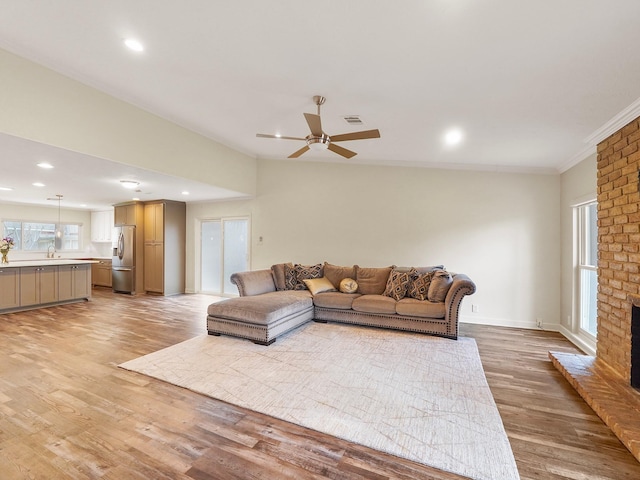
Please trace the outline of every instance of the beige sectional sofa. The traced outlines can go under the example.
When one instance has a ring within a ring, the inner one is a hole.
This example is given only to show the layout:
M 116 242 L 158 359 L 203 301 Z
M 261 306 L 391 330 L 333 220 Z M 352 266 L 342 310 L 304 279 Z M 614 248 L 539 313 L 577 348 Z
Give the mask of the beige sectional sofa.
M 457 339 L 459 308 L 464 296 L 474 294 L 476 287 L 467 275 L 447 272 L 443 266 L 401 268 L 397 267 L 369 268 L 354 266 L 337 266 L 326 263 L 315 265 L 305 265 L 286 263 L 274 265 L 269 269 L 236 273 L 230 279 L 238 288 L 240 296 L 211 304 L 208 308 L 207 323 L 208 333 L 212 335 L 225 334 L 249 339 L 257 343 L 269 345 L 279 336 L 309 321 L 347 323 L 417 332 Z

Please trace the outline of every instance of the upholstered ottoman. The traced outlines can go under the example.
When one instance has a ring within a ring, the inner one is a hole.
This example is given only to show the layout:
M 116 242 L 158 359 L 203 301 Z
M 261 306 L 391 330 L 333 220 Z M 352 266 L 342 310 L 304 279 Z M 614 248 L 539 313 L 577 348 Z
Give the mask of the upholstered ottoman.
M 219 335 L 224 334 L 248 339 L 258 344 L 269 345 L 275 341 L 277 337 L 313 319 L 314 313 L 314 307 L 311 295 L 308 291 L 268 292 L 257 296 L 247 296 L 223 300 L 209 305 L 207 312 L 207 327 L 209 335 Z

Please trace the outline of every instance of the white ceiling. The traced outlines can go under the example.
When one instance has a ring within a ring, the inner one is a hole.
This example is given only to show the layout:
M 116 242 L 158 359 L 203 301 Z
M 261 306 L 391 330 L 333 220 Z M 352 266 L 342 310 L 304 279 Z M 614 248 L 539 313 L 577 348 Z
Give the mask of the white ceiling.
M 125 202 L 137 197 L 140 201 L 163 199 L 182 201 L 204 201 L 212 199 L 222 199 L 238 197 L 238 193 L 207 184 L 175 177 L 114 162 L 0 133 L 0 152 L 2 152 L 3 164 L 0 174 L 0 187 L 12 187 L 12 191 L 0 191 L 0 200 L 7 202 L 54 206 L 58 205 L 57 201 L 52 201 L 58 194 L 63 195 L 61 206 L 65 208 L 96 210 L 103 209 L 116 203 Z M 121 180 L 131 180 L 140 183 L 134 191 L 122 187 Z M 50 169 L 42 169 L 36 165 L 43 162 L 51 164 L 54 168 Z M 45 186 L 34 186 L 36 182 Z
M 586 152 L 586 138 L 640 97 L 640 0 L 565 0 L 558 2 L 502 0 L 405 0 L 398 2 L 378 0 L 283 0 L 267 2 L 259 0 L 214 1 L 124 0 L 89 2 L 80 0 L 32 1 L 0 0 L 0 46 L 258 158 L 283 158 L 303 146 L 302 142 L 256 138 L 255 133 L 278 133 L 301 138 L 309 133 L 302 112 L 316 113 L 311 97 L 319 93 L 328 99 L 322 110 L 323 128 L 329 135 L 378 128 L 382 138 L 341 143 L 359 154 L 347 161 L 330 152 L 308 152 L 296 161 L 310 160 L 502 170 L 556 172 Z M 464 130 L 464 142 L 454 148 L 443 147 L 442 136 L 452 125 Z M 137 37 L 147 48 L 137 55 L 123 47 L 123 38 Z M 343 115 L 360 115 L 366 124 L 361 127 L 348 126 Z

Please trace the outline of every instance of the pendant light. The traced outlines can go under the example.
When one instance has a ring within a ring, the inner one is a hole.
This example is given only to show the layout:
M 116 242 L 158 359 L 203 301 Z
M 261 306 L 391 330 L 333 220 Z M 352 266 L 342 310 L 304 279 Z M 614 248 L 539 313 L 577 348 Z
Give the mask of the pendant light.
M 56 198 L 47 198 L 47 200 L 57 201 L 58 203 L 58 219 L 55 232 L 55 237 L 58 239 L 62 237 L 61 218 L 61 201 L 64 195 L 60 194 L 56 194 Z
M 64 195 L 58 194 L 56 194 L 56 195 L 58 202 L 58 220 L 56 232 L 56 237 L 61 239 L 62 235 L 61 216 L 61 200 L 63 196 Z

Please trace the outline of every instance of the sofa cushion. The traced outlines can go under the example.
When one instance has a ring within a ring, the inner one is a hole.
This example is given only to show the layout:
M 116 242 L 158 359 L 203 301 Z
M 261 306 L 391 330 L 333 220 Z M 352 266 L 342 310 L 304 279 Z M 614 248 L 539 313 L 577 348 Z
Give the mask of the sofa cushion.
M 428 300 L 432 302 L 444 302 L 444 301 L 453 281 L 453 279 L 450 273 L 444 270 L 435 271 L 429 287 L 428 296 Z
M 294 264 L 295 275 L 296 281 L 294 289 L 297 290 L 303 290 L 308 289 L 304 282 L 305 279 L 309 279 L 320 278 L 323 276 L 323 268 L 322 264 L 308 265 Z
M 361 295 L 357 293 L 322 292 L 313 297 L 313 302 L 315 306 L 323 308 L 336 309 L 344 309 L 348 310 L 352 308 L 352 303 L 354 299 L 360 297 Z
M 405 298 L 397 302 L 396 307 L 396 313 L 402 315 L 429 318 L 445 318 L 445 303 L 435 303 L 427 301 L 422 301 L 411 298 Z
M 356 277 L 356 266 L 336 266 L 325 262 L 323 272 L 325 277 L 329 279 L 333 285 L 337 288 L 339 288 L 340 283 L 343 279 L 348 278 L 352 278 L 352 279 Z
M 210 304 L 206 313 L 211 316 L 261 325 L 268 325 L 283 318 L 297 314 L 313 307 L 312 299 L 308 292 L 302 295 L 290 294 L 283 292 L 272 292 L 259 295 L 233 298 Z
M 365 268 L 357 266 L 356 269 L 356 280 L 358 284 L 358 293 L 365 295 L 382 295 L 385 290 L 386 284 L 392 269 L 392 267 L 377 268 Z
M 382 295 L 363 295 L 353 300 L 351 308 L 355 311 L 366 313 L 393 314 L 396 314 L 396 301 L 390 297 Z
M 271 270 L 275 285 L 276 285 L 276 290 L 279 291 L 286 290 L 285 277 L 285 265 L 287 265 L 291 268 L 293 268 L 293 263 L 282 263 L 276 264 L 271 266 Z
M 411 269 L 407 271 L 404 271 L 394 268 L 389 275 L 383 295 L 391 297 L 397 301 L 405 297 L 407 293 L 407 290 L 412 280 L 416 270 Z
M 424 301 L 428 299 L 428 292 L 434 273 L 433 271 L 429 271 L 431 272 L 418 274 L 414 276 L 408 288 L 407 296 L 411 298 L 419 300 Z
M 314 296 L 319 293 L 323 292 L 334 291 L 336 290 L 332 283 L 325 277 L 309 279 L 304 279 L 303 281 L 306 287 Z

